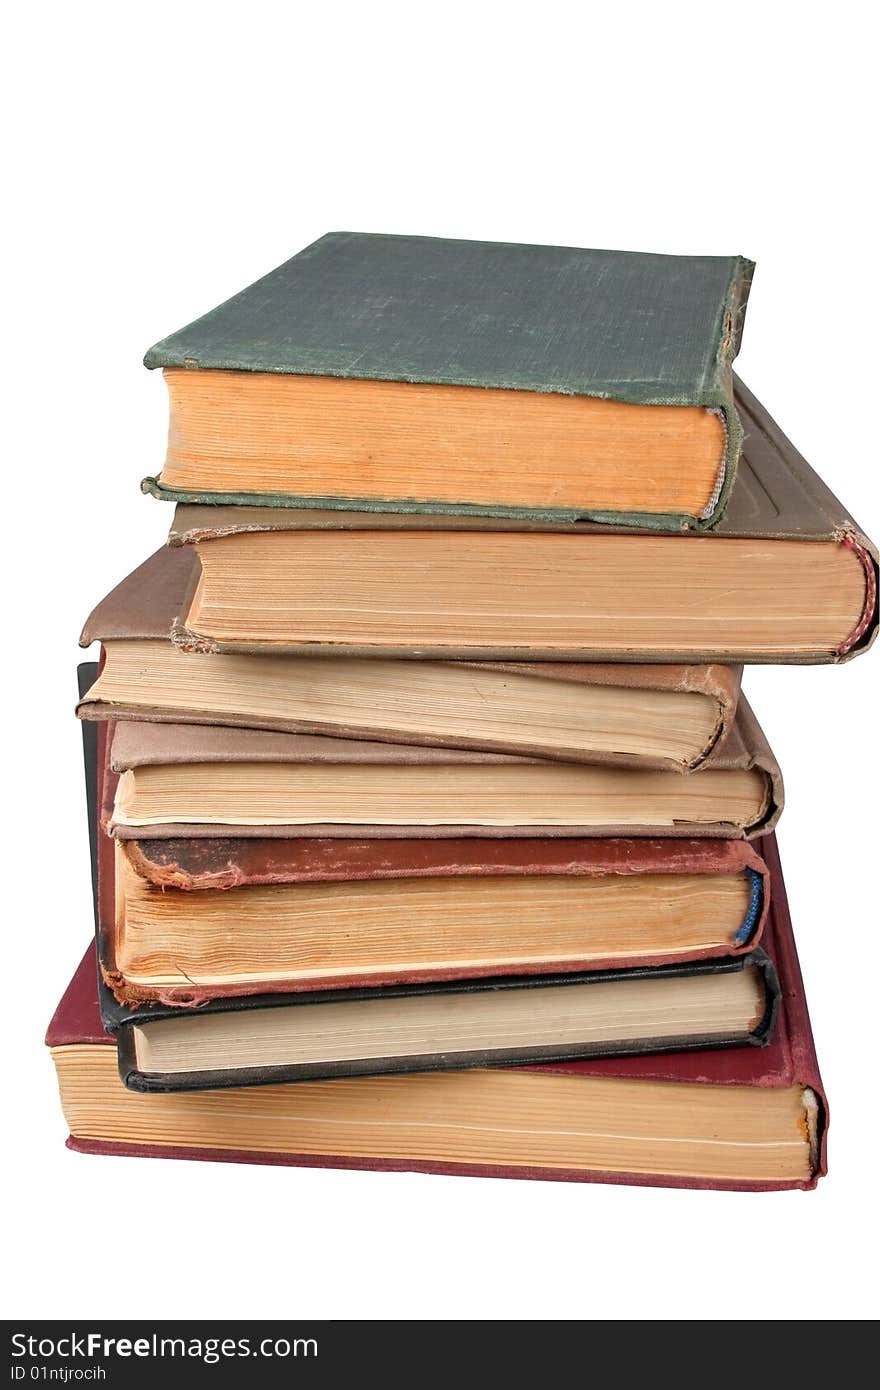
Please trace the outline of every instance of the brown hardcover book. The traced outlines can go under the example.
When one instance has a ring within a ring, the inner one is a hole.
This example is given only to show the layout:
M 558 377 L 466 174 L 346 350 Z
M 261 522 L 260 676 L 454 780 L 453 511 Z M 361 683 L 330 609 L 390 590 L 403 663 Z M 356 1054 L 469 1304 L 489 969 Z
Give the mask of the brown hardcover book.
M 83 632 L 83 645 L 99 638 L 107 654 L 101 675 L 79 706 L 80 718 L 161 721 L 230 726 L 431 746 L 530 754 L 549 758 L 684 769 L 698 766 L 727 733 L 735 716 L 741 667 L 552 662 L 535 663 L 403 662 L 393 659 L 228 655 L 195 658 L 170 641 L 198 562 L 192 550 L 163 548 L 124 581 L 95 609 Z
M 750 838 L 774 826 L 784 802 L 779 767 L 744 697 L 733 728 L 701 768 L 693 773 L 555 761 L 517 756 L 204 726 L 120 722 L 114 726 L 111 764 L 104 789 L 103 816 L 106 829 L 119 839 L 214 838 L 396 838 L 660 836 Z
M 766 866 L 752 848 L 740 840 L 657 840 L 232 840 L 111 841 L 101 836 L 101 958 L 105 981 L 120 1002 L 189 1005 L 232 995 L 351 988 L 509 975 L 535 975 L 654 966 L 743 954 L 759 942 L 769 893 Z
M 558 1062 L 520 1069 L 483 1069 L 146 1096 L 127 1089 L 120 1078 L 115 1037 L 106 1031 L 99 1011 L 94 950 L 89 949 L 51 1023 L 46 1037 L 57 1071 L 70 1148 L 87 1153 L 314 1166 L 747 1190 L 812 1187 L 826 1168 L 827 1107 L 818 1068 L 773 836 L 761 847 L 773 877 L 771 923 L 763 942 L 776 964 L 783 998 L 776 1030 L 766 1046 Z
M 473 517 L 413 517 L 282 508 L 182 507 L 172 531 L 172 541 L 193 543 L 198 555 L 173 637 L 181 647 L 204 651 L 318 654 L 525 661 L 836 662 L 856 654 L 872 642 L 877 623 L 877 550 L 746 388 L 739 387 L 738 405 L 745 429 L 743 455 L 724 518 L 708 535 L 687 531 L 653 534 L 586 522 L 566 525 Z

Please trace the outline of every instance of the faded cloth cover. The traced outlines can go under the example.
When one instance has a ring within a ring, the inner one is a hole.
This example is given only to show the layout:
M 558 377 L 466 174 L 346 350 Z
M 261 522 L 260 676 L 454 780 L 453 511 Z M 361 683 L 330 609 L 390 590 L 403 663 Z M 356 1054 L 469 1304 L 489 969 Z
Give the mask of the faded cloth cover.
M 470 838 L 453 840 L 289 840 L 280 845 L 262 840 L 225 841 L 219 854 L 216 841 L 173 839 L 143 844 L 126 840 L 121 848 L 133 870 L 155 887 L 185 891 L 224 890 L 263 884 L 300 884 L 431 877 L 514 876 L 542 874 L 593 877 L 612 875 L 733 875 L 749 869 L 760 876 L 765 893 L 769 887 L 766 867 L 753 845 L 741 841 L 695 839 L 612 839 L 572 840 L 561 844 L 541 839 L 485 842 Z M 752 921 L 748 939 L 736 942 L 736 951 L 757 943 L 764 918 L 763 910 Z
M 609 1173 L 571 1169 L 452 1164 L 421 1159 L 417 1154 L 403 1158 L 353 1158 L 333 1154 L 260 1153 L 237 1150 L 201 1148 L 181 1141 L 181 1145 L 145 1144 L 123 1138 L 112 1141 L 69 1136 L 68 1147 L 80 1152 L 254 1163 L 276 1166 L 329 1167 L 550 1180 L 755 1191 L 794 1187 L 809 1188 L 827 1171 L 826 1150 L 828 1111 L 818 1067 L 775 841 L 770 835 L 761 846 L 773 879 L 772 928 L 765 933 L 764 944 L 775 962 L 783 999 L 774 1036 L 764 1048 L 721 1049 L 630 1058 L 616 1057 L 544 1064 L 528 1068 L 536 1073 L 659 1080 L 677 1085 L 726 1085 L 781 1089 L 796 1085 L 812 1089 L 819 1103 L 819 1156 L 816 1171 L 808 1182 L 741 1183 L 681 1178 L 662 1174 Z M 87 951 L 51 1021 L 46 1037 L 47 1046 L 115 1046 L 114 1037 L 105 1030 L 100 1015 L 95 951 L 92 944 Z M 189 1127 L 188 1114 L 197 1111 L 204 1098 L 179 1096 L 182 1141 Z
M 754 265 L 741 257 L 695 257 L 340 232 L 330 233 L 227 302 L 147 351 L 147 367 L 229 370 L 483 387 L 602 398 L 640 404 L 702 406 L 719 411 L 725 422 L 727 444 L 718 493 L 704 518 L 628 516 L 633 523 L 710 525 L 721 516 L 733 478 L 740 445 L 740 428 L 733 402 L 732 362 L 738 350 Z M 260 498 L 239 494 L 225 501 L 327 506 L 330 499 Z M 164 489 L 160 480 L 146 479 L 143 487 L 159 496 L 201 501 L 198 496 Z M 420 503 L 381 503 L 396 509 L 421 512 Z M 534 515 L 568 517 L 549 509 Z
M 877 549 L 748 389 L 737 381 L 737 402 L 744 429 L 743 454 L 724 518 L 711 532 L 712 539 L 773 539 L 842 544 L 855 550 L 865 572 L 865 604 L 862 616 L 835 653 L 765 653 L 744 651 L 731 654 L 730 660 L 760 663 L 822 664 L 846 659 L 870 647 L 877 629 Z M 242 531 L 327 529 L 373 530 L 536 531 L 586 535 L 634 529 L 584 522 L 558 524 L 466 517 L 421 516 L 416 524 L 411 518 L 387 514 L 218 506 L 180 506 L 169 535 L 169 544 L 200 543 Z M 198 575 L 176 571 L 179 617 L 175 635 L 181 646 L 199 645 L 200 639 L 186 628 L 186 617 Z M 639 653 L 641 662 L 715 661 L 718 651 L 684 654 L 664 646 L 662 631 L 657 634 L 657 649 Z M 113 634 L 100 629 L 120 620 L 119 601 L 111 605 L 110 598 L 93 613 L 83 635 L 84 642 Z M 629 655 L 624 648 L 583 653 L 591 661 L 627 662 Z M 496 648 L 477 655 L 494 660 L 520 659 L 522 652 Z M 376 650 L 333 645 L 336 655 L 376 654 Z M 692 541 L 694 532 L 669 533 L 669 547 Z M 260 650 L 245 644 L 214 644 L 218 650 Z M 473 650 L 442 652 L 446 657 L 476 657 Z M 413 656 L 413 651 L 384 649 L 384 655 Z M 757 612 L 768 596 L 757 593 L 752 596 Z M 537 658 L 553 660 L 559 653 L 542 652 Z M 743 570 L 742 587 L 747 590 L 750 576 Z M 319 644 L 310 644 L 310 654 L 319 654 Z M 420 653 L 437 660 L 436 651 Z
M 421 878 L 544 875 L 591 877 L 618 875 L 749 875 L 752 898 L 743 922 L 726 946 L 625 959 L 610 952 L 604 959 L 541 963 L 507 969 L 507 975 L 544 975 L 655 966 L 741 955 L 758 944 L 765 923 L 769 894 L 768 870 L 759 855 L 742 841 L 675 840 L 497 841 L 464 840 L 364 840 L 234 841 L 188 840 L 123 842 L 123 850 L 132 868 L 160 891 L 177 893 L 181 913 L 185 915 L 187 891 L 240 889 L 263 884 L 304 884 Z M 112 847 L 102 836 L 99 951 L 105 982 L 119 1003 L 131 1005 L 154 1001 L 170 1006 L 199 1005 L 211 999 L 253 993 L 250 985 L 215 986 L 193 983 L 179 987 L 152 987 L 130 984 L 116 966 L 116 906 L 113 886 L 114 860 Z M 261 986 L 262 993 L 310 992 L 320 988 L 345 989 L 479 978 L 492 973 L 488 967 L 402 970 L 302 981 L 293 978 Z
M 717 704 L 717 722 L 705 747 L 692 766 L 699 764 L 733 724 L 742 673 L 742 666 L 673 666 L 588 662 L 455 662 L 456 666 L 586 685 L 704 695 Z M 171 640 L 197 571 L 197 559 L 191 550 L 163 548 L 129 575 L 96 608 L 82 632 L 81 646 L 87 646 L 93 641 L 124 641 L 128 639 Z M 250 714 L 219 714 L 213 710 L 189 713 L 102 701 L 99 690 L 83 698 L 76 711 L 82 719 L 142 720 L 272 729 L 280 733 L 313 734 L 342 738 L 394 738 L 379 731 L 368 736 L 356 728 L 319 726 L 305 719 L 268 719 Z M 640 758 L 632 753 L 588 752 L 583 762 L 640 767 L 682 767 L 670 758 Z M 451 733 L 448 738 L 413 735 L 413 743 L 429 746 L 478 746 L 459 733 Z M 511 749 L 500 736 L 492 745 L 493 752 L 522 751 Z M 517 691 L 512 691 L 513 709 Z M 531 749 L 542 756 L 542 748 Z
M 115 823 L 113 810 L 117 773 L 144 766 L 209 762 L 266 762 L 346 764 L 459 766 L 548 763 L 541 759 L 510 755 L 204 726 L 121 721 L 113 725 L 111 766 L 105 779 L 102 813 L 104 828 L 119 839 L 143 841 L 170 838 L 231 839 L 365 838 L 567 838 L 621 836 L 694 837 L 694 826 L 544 826 L 306 825 L 229 826 L 172 824 L 134 827 Z M 762 769 L 766 778 L 766 803 L 760 819 L 746 832 L 726 821 L 699 827 L 700 837 L 751 838 L 775 826 L 785 802 L 780 768 L 744 696 L 740 698 L 736 719 L 729 733 L 697 771 L 685 775 L 699 777 L 702 770 Z
M 715 725 L 702 748 L 687 766 L 699 767 L 719 741 L 731 730 L 740 693 L 742 666 L 645 666 L 589 662 L 444 662 L 443 666 L 454 664 L 467 670 L 495 670 L 502 676 L 520 676 L 617 689 L 641 689 L 685 695 L 703 695 L 715 704 Z M 177 710 L 103 700 L 100 687 L 85 694 L 75 711 L 81 719 L 143 720 L 148 723 L 197 724 L 276 731 L 283 734 L 317 734 L 326 737 L 395 742 L 395 731 L 324 723 L 292 716 L 281 720 L 249 713 L 231 714 L 210 710 Z M 540 745 L 513 744 L 502 735 L 472 737 L 458 728 L 442 735 L 409 733 L 410 742 L 429 748 L 459 748 L 576 762 L 622 767 L 650 767 L 681 771 L 685 765 L 679 759 L 588 749 L 563 753 Z M 140 606 L 150 602 L 150 573 L 137 590 L 131 574 L 112 595 L 131 585 L 132 621 Z M 154 565 L 160 570 L 169 550 L 160 550 L 139 571 Z M 510 708 L 516 711 L 516 684 L 509 688 Z M 423 662 L 408 663 L 417 682 Z M 169 627 L 153 636 L 167 639 Z

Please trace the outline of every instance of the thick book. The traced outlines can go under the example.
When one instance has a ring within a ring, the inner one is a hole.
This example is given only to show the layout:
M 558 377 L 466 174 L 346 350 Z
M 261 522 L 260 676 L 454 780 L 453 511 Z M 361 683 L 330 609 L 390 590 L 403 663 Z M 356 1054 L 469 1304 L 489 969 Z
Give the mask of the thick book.
M 561 526 L 470 517 L 444 518 L 226 507 L 180 507 L 170 540 L 194 545 L 198 562 L 181 562 L 162 582 L 175 589 L 179 610 L 171 638 L 186 651 L 505 661 L 692 662 L 840 662 L 868 648 L 877 627 L 877 550 L 750 393 L 740 388 L 738 397 L 745 428 L 744 454 L 725 517 L 712 533 L 648 534 L 582 523 Z M 104 636 L 119 606 L 108 601 L 85 628 L 84 640 Z
M 772 961 L 760 947 L 745 955 L 677 965 L 552 975 L 484 977 L 463 981 L 219 997 L 192 1008 L 145 1003 L 134 1011 L 105 991 L 101 1017 L 117 1038 L 120 1073 L 127 1088 L 149 1092 L 186 1091 L 524 1064 L 533 1062 L 725 1047 L 764 1046 L 773 1034 L 780 992 Z
M 117 841 L 102 838 L 100 953 L 103 977 L 120 1004 L 192 1005 L 232 995 L 352 988 L 510 975 L 536 975 L 655 966 L 744 954 L 760 942 L 769 896 L 767 869 L 759 855 L 742 841 L 482 840 Z
M 187 1005 L 239 994 L 302 991 L 526 974 L 535 975 L 662 965 L 743 953 L 758 941 L 766 907 L 766 869 L 758 854 L 740 842 L 590 841 L 560 842 L 532 841 L 355 841 L 286 841 L 279 855 L 276 844 L 258 841 L 233 842 L 223 863 L 211 841 L 121 842 L 108 850 L 120 886 L 101 941 L 105 980 L 120 1003 Z
M 775 961 L 783 997 L 777 1027 L 768 1046 L 545 1064 L 524 1069 L 481 1069 L 187 1093 L 142 1095 L 125 1088 L 120 1078 L 114 1037 L 105 1030 L 100 1014 L 94 949 L 90 947 L 54 1016 L 46 1037 L 57 1071 L 70 1148 L 84 1153 L 571 1181 L 588 1181 L 757 1191 L 812 1187 L 826 1170 L 827 1105 L 820 1078 L 774 839 L 769 836 L 762 849 L 774 877 L 772 928 L 764 940 Z
M 193 563 L 192 553 L 163 549 L 120 585 L 89 619 L 88 635 L 104 635 L 105 660 L 100 678 L 78 707 L 80 718 L 220 725 L 313 735 L 540 756 L 544 758 L 683 770 L 699 767 L 728 733 L 735 715 L 742 671 L 739 666 L 553 663 L 404 662 L 392 659 L 214 654 L 207 660 L 193 660 L 170 640 Z
M 658 836 L 752 838 L 775 826 L 785 801 L 780 768 L 746 700 L 741 696 L 733 727 L 707 760 L 695 772 L 574 763 L 512 755 L 227 728 L 124 721 L 113 724 L 112 747 L 102 801 L 102 821 L 110 834 L 121 839 L 363 837 L 394 838 Z
M 172 417 L 167 455 L 160 479 L 145 479 L 144 488 L 162 497 L 282 506 L 621 520 L 641 525 L 711 526 L 722 514 L 734 476 L 742 433 L 733 400 L 731 365 L 738 349 L 754 265 L 741 257 L 688 257 L 342 232 L 327 235 L 235 297 L 149 350 L 145 365 L 164 369 Z

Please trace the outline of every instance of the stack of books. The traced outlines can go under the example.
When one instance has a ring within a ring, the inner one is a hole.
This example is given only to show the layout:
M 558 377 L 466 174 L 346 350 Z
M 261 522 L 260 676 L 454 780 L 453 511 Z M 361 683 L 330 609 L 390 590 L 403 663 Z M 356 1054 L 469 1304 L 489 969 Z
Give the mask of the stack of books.
M 867 648 L 877 628 L 876 549 L 733 372 L 751 279 L 750 261 L 333 233 L 147 354 L 147 366 L 164 369 L 172 407 L 167 461 L 145 490 L 178 503 L 167 544 L 125 579 L 91 613 L 81 643 L 102 643 L 102 665 L 81 667 L 81 701 L 93 834 L 97 936 L 48 1030 L 73 1148 L 87 1152 L 749 1189 L 810 1187 L 824 1170 L 827 1118 L 773 831 L 784 804 L 781 772 L 740 686 L 743 664 L 842 662 Z

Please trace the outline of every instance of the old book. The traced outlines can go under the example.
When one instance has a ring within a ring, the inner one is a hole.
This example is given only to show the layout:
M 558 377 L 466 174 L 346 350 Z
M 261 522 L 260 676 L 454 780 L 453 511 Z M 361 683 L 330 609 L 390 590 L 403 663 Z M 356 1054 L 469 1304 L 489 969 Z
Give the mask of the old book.
M 149 350 L 146 365 L 163 368 L 172 406 L 168 451 L 160 479 L 146 479 L 145 490 L 179 499 L 441 513 L 626 519 L 635 524 L 711 525 L 723 511 L 736 466 L 741 431 L 732 399 L 731 363 L 738 349 L 753 265 L 740 257 L 686 257 L 333 232 L 235 297 Z
M 77 708 L 81 718 L 162 721 L 231 726 L 431 746 L 527 754 L 550 758 L 681 770 L 699 766 L 729 731 L 736 708 L 742 668 L 725 666 L 564 663 L 405 662 L 389 659 L 215 654 L 196 661 L 169 640 L 182 599 L 165 580 L 177 574 L 185 588 L 193 560 L 191 552 L 164 549 L 135 571 L 93 614 L 88 631 L 103 633 L 106 658 L 102 674 Z
M 554 761 L 531 757 L 203 726 L 120 722 L 114 726 L 110 773 L 104 795 L 104 825 L 113 836 L 128 839 L 179 837 L 290 837 L 557 836 L 647 835 L 752 837 L 775 825 L 783 804 L 782 778 L 776 761 L 745 698 L 741 697 L 733 729 L 696 773 Z
M 170 539 L 194 544 L 198 555 L 172 636 L 183 648 L 206 651 L 507 660 L 820 662 L 840 661 L 868 647 L 877 623 L 877 551 L 750 394 L 741 388 L 738 399 L 746 430 L 744 453 L 725 518 L 710 535 L 633 533 L 579 522 L 566 527 L 473 518 L 412 518 L 354 513 L 211 507 L 180 508 Z M 107 622 L 88 625 L 86 636 L 101 636 Z
M 114 1037 L 104 1029 L 99 1009 L 94 949 L 90 947 L 51 1023 L 46 1039 L 55 1062 L 71 1148 L 79 1152 L 294 1165 L 753 1190 L 812 1187 L 826 1166 L 827 1113 L 773 837 L 761 847 L 773 873 L 772 927 L 764 941 L 775 960 L 783 997 L 776 1032 L 766 1047 L 550 1063 L 523 1069 L 484 1069 L 143 1096 L 125 1088 L 120 1078 Z
M 709 1047 L 764 1045 L 772 1033 L 780 995 L 770 960 L 759 947 L 748 955 L 670 966 L 551 975 L 490 977 L 464 981 L 213 998 L 194 1009 L 145 1004 L 133 1012 L 108 997 L 101 1010 L 106 1023 L 116 1033 L 121 1075 L 128 1088 L 147 1091 L 189 1090 L 518 1064 L 614 1054 L 631 1055 Z
M 441 980 L 643 967 L 742 954 L 758 943 L 766 912 L 768 871 L 759 856 L 742 841 L 666 840 L 364 840 L 116 841 L 105 840 L 102 849 L 103 873 L 116 882 L 104 885 L 101 958 L 105 979 L 120 1003 L 186 1005 L 239 994 L 418 983 Z

